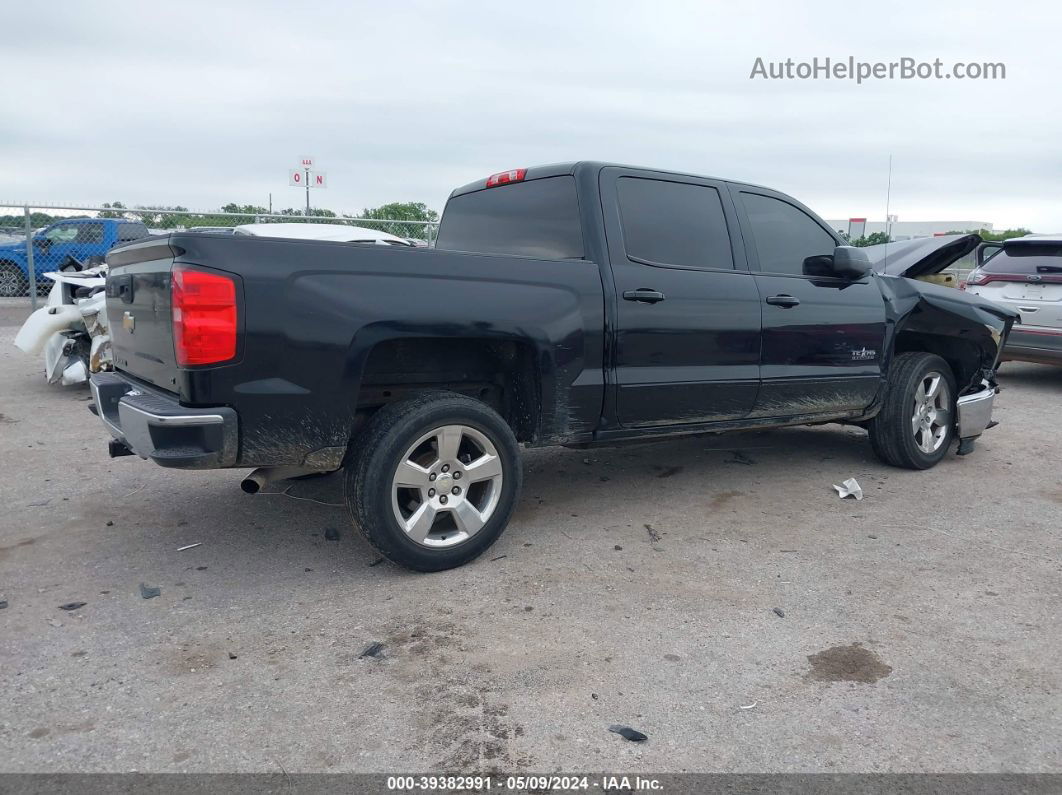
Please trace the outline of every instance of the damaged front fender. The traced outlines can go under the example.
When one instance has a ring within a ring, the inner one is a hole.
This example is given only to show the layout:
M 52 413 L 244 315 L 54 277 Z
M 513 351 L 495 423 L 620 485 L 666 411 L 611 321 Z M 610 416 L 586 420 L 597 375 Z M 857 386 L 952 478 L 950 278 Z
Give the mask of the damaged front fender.
M 955 376 L 959 391 L 956 403 L 956 433 L 960 440 L 959 455 L 972 451 L 974 440 L 990 425 L 993 405 L 997 389 L 995 371 L 1007 336 L 1018 315 L 1010 309 L 956 289 L 906 278 L 885 276 L 878 279 L 886 304 L 887 344 L 892 356 L 909 351 L 927 351 L 938 355 L 948 363 Z
M 949 363 L 954 371 L 961 395 L 981 391 L 983 379 L 995 386 L 995 369 L 1007 335 L 1019 315 L 1014 311 L 971 294 L 948 287 L 904 278 L 884 276 L 878 279 L 886 304 L 887 345 L 894 354 L 912 350 L 925 350 L 939 355 Z

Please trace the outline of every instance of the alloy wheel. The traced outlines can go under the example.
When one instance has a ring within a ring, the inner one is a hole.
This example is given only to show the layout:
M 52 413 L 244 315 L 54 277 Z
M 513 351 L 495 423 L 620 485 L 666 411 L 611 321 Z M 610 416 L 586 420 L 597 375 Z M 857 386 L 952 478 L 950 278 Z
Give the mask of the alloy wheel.
M 504 475 L 501 459 L 493 443 L 480 430 L 464 425 L 445 425 L 424 434 L 405 451 L 392 478 L 392 507 L 394 517 L 409 539 L 419 545 L 435 549 L 454 547 L 474 537 L 490 519 L 498 506 Z
M 923 453 L 931 454 L 937 451 L 947 440 L 952 422 L 950 393 L 948 385 L 941 373 L 933 371 L 926 374 L 920 381 L 914 395 L 913 410 L 911 421 L 915 444 Z

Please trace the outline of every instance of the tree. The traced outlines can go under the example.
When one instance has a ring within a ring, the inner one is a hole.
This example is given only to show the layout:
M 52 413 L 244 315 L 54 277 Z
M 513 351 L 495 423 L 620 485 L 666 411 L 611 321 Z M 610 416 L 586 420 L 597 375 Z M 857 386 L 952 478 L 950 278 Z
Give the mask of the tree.
M 139 218 L 146 226 L 162 229 L 169 229 L 199 225 L 212 225 L 207 222 L 196 220 L 201 216 L 192 216 L 181 214 L 174 214 L 168 211 L 187 212 L 187 208 L 180 206 L 147 206 L 137 205 L 134 209 L 128 210 L 127 214 Z
M 852 241 L 851 245 L 858 247 L 863 247 L 888 243 L 891 242 L 890 237 L 885 232 L 874 232 L 869 235 L 865 235 Z
M 25 216 L 22 211 L 16 214 L 4 215 L 0 215 L 0 226 L 10 234 L 22 235 L 25 223 Z M 54 216 L 48 213 L 35 211 L 30 213 L 30 224 L 33 229 L 47 226 L 60 219 L 60 216 Z
M 983 240 L 997 242 L 1017 237 L 1022 237 L 1031 233 L 1029 229 L 1022 228 L 1009 229 L 996 232 L 985 229 L 978 230 L 978 233 Z M 950 231 L 946 234 L 969 234 L 968 230 L 964 231 Z
M 122 203 L 117 201 L 109 203 L 106 202 L 102 204 L 102 208 L 111 208 L 109 209 L 124 211 L 126 206 Z M 99 213 L 98 217 L 103 218 L 123 218 L 126 214 L 123 212 L 112 212 L 104 211 Z
M 225 213 L 253 215 L 263 215 L 268 214 L 269 210 L 264 207 L 252 205 L 241 205 L 234 203 L 230 203 L 221 207 L 221 211 Z
M 392 202 L 376 208 L 366 208 L 357 220 L 370 220 L 383 219 L 393 221 L 436 222 L 439 217 L 437 212 L 430 209 L 422 202 Z M 373 227 L 400 237 L 423 239 L 428 239 L 427 224 L 423 223 L 385 223 L 372 225 Z

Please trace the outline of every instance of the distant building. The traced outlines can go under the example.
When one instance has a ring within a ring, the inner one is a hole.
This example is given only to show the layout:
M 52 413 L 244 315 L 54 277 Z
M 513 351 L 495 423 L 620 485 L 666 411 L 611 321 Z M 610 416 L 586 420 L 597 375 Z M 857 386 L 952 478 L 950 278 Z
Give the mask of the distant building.
M 981 221 L 894 221 L 888 225 L 892 240 L 903 240 L 945 234 L 949 232 L 975 232 L 981 229 L 993 230 L 993 223 Z M 826 220 L 832 229 L 848 235 L 852 239 L 886 231 L 886 223 L 882 221 L 869 221 L 863 218 L 854 218 L 843 220 Z

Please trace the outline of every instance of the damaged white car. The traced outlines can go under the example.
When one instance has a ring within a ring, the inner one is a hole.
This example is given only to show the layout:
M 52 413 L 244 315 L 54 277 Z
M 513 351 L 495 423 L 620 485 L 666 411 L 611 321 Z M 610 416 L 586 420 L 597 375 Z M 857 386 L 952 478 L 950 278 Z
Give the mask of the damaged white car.
M 52 384 L 73 385 L 87 382 L 90 373 L 112 370 L 111 338 L 105 308 L 106 265 L 85 268 L 75 260 L 71 260 L 58 271 L 43 274 L 54 282 L 45 305 L 30 315 L 17 334 L 13 344 L 25 353 L 36 356 L 43 354 L 45 379 Z

